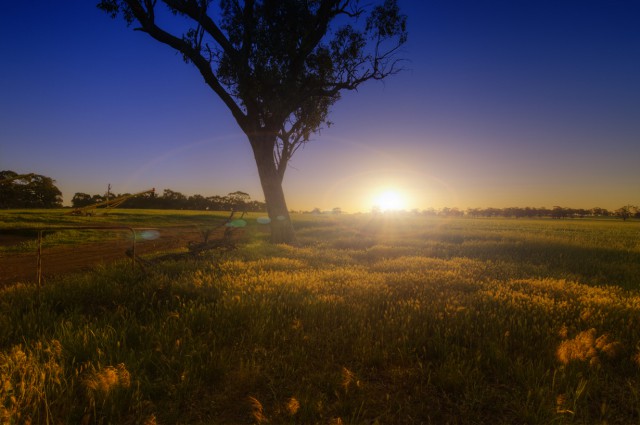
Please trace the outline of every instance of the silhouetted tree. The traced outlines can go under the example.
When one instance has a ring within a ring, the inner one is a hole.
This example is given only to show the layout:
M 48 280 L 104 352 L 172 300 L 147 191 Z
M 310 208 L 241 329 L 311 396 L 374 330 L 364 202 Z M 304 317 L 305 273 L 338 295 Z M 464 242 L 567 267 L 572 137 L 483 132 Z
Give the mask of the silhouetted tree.
M 591 209 L 591 214 L 594 216 L 605 216 L 605 217 L 610 215 L 610 212 L 606 209 L 604 209 L 599 207 L 595 207 Z
M 247 204 L 247 211 L 252 212 L 263 212 L 263 213 L 267 211 L 266 204 L 266 203 L 255 200 L 252 201 Z
M 0 171 L 0 208 L 18 208 L 21 189 L 21 186 L 27 183 L 29 179 L 22 179 L 18 173 L 10 170 Z
M 55 184 L 55 180 L 49 177 L 41 175 L 35 175 L 26 186 L 27 199 L 25 207 L 30 208 L 58 208 L 62 207 L 62 194 Z
M 225 198 L 217 195 L 215 195 L 206 198 L 209 204 L 209 209 L 219 211 L 227 210 L 227 203 Z
M 93 204 L 103 202 L 106 200 L 106 197 L 102 195 L 96 194 L 94 194 L 91 199 L 91 204 Z
M 228 194 L 227 197 L 232 210 L 237 211 L 244 210 L 246 205 L 250 199 L 249 194 L 241 191 L 236 191 Z
M 565 218 L 567 215 L 567 209 L 559 206 L 554 206 L 552 210 L 551 217 L 557 219 Z
M 422 211 L 423 216 L 434 217 L 438 215 L 438 212 L 432 207 Z
M 187 202 L 187 197 L 183 194 L 179 192 L 174 191 L 170 189 L 164 189 L 163 194 L 160 200 L 163 208 L 170 209 L 185 209 Z
M 197 194 L 189 197 L 187 201 L 187 209 L 201 210 L 205 210 L 209 207 L 207 199 L 201 195 Z
M 616 216 L 622 218 L 624 222 L 625 221 L 631 217 L 635 215 L 638 210 L 638 207 L 630 205 L 627 205 L 622 207 L 615 210 L 615 214 Z
M 23 178 L 13 171 L 8 170 L 4 171 L 0 171 L 0 180 L 6 180 L 6 182 L 0 185 L 0 207 L 5 208 L 56 208 L 62 206 L 62 194 L 55 184 L 55 181 L 49 177 L 36 174 L 30 174 Z
M 379 5 L 363 4 L 356 0 L 222 0 L 218 3 L 209 0 L 102 0 L 97 5 L 113 17 L 121 15 L 129 25 L 136 23 L 137 29 L 181 53 L 184 60 L 193 64 L 203 77 L 205 82 L 221 99 L 247 137 L 252 148 L 271 221 L 272 242 L 292 242 L 295 237 L 282 187 L 282 181 L 288 164 L 296 150 L 324 125 L 329 125 L 328 117 L 329 109 L 340 97 L 340 92 L 357 89 L 365 81 L 383 79 L 399 71 L 395 54 L 406 39 L 406 17 L 401 15 L 395 0 L 386 0 Z M 170 24 L 155 17 L 161 13 L 157 4 L 164 4 L 177 19 Z
M 84 193 L 76 192 L 78 193 L 75 193 L 72 199 L 72 207 L 75 208 L 79 208 L 90 205 L 93 203 L 91 195 Z
M 466 210 L 466 214 L 472 217 L 476 218 L 480 216 L 481 214 L 481 212 L 480 208 L 469 208 Z
M 126 201 L 124 205 L 128 208 L 160 208 L 159 197 L 155 191 L 153 191 L 136 196 L 131 198 Z

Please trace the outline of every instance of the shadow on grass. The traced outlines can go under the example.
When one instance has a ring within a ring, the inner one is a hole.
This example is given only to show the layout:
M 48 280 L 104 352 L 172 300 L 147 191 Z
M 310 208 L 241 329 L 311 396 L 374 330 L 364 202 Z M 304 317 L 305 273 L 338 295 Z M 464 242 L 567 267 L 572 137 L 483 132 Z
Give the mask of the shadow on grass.
M 546 269 L 550 276 L 578 281 L 582 283 L 593 285 L 613 285 L 628 289 L 640 289 L 640 253 L 609 248 L 589 247 L 565 243 L 542 241 L 490 241 L 468 240 L 455 243 L 448 243 L 447 256 L 459 256 L 490 261 L 500 261 L 537 266 Z

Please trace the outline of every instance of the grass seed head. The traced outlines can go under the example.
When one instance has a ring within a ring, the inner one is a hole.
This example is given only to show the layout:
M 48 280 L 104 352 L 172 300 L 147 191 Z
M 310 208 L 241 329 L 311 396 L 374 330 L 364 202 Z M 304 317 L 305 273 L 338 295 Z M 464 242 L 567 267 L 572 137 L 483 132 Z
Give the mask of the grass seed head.
M 252 415 L 257 424 L 269 423 L 267 416 L 264 413 L 264 409 L 262 403 L 257 399 L 255 397 L 249 396 L 248 399 L 251 406 L 252 411 Z
M 300 403 L 299 402 L 295 397 L 291 397 L 287 402 L 286 407 L 286 411 L 292 416 L 296 414 L 300 407 Z

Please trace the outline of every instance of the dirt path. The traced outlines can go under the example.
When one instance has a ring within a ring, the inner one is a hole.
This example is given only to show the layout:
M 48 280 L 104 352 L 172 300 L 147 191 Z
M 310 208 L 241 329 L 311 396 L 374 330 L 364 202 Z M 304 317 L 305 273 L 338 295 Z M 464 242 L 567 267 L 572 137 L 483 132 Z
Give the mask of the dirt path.
M 42 253 L 42 273 L 45 278 L 66 273 L 90 269 L 99 264 L 104 264 L 122 259 L 127 259 L 126 251 L 131 249 L 133 241 L 124 239 L 107 239 L 101 242 L 43 248 Z M 203 242 L 203 235 L 194 227 L 170 227 L 158 229 L 157 233 L 152 233 L 145 238 L 136 239 L 136 254 L 141 255 L 187 247 L 189 242 Z M 0 253 L 0 285 L 22 281 L 27 282 L 35 282 L 37 278 L 37 253 L 33 252 L 17 253 Z M 16 244 L 26 239 L 3 237 L 0 241 L 2 245 Z M 224 227 L 214 234 L 210 235 L 210 239 L 221 238 Z

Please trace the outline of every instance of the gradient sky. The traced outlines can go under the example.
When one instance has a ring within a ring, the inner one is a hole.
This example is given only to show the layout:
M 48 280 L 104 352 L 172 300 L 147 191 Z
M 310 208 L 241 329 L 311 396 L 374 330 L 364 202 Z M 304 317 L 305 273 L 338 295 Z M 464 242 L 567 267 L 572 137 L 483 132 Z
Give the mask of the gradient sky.
M 407 209 L 531 206 L 615 209 L 640 199 L 640 1 L 490 0 L 399 1 L 408 18 L 409 41 L 403 51 L 407 70 L 383 83 L 371 82 L 357 92 L 346 93 L 331 111 L 332 128 L 326 129 L 294 157 L 283 182 L 290 210 L 341 208 L 349 212 L 370 210 L 378 193 L 388 188 L 404 193 Z M 99 11 L 92 0 L 4 2 L 0 16 L 0 170 L 43 174 L 55 179 L 68 205 L 74 193 L 104 194 L 109 182 L 116 193 L 168 188 L 189 195 L 223 195 L 240 189 L 258 200 L 264 200 L 249 144 L 223 103 L 205 86 L 197 70 L 169 48 Z

